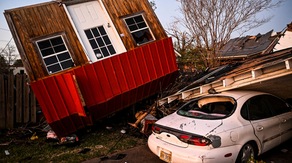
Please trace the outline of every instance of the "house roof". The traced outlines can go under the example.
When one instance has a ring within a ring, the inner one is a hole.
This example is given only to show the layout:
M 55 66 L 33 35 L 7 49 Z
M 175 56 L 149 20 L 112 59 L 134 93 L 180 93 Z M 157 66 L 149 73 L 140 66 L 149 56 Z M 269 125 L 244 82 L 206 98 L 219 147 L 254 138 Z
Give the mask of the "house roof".
M 249 57 L 253 55 L 258 54 L 268 53 L 272 50 L 271 46 L 273 46 L 276 42 L 277 37 L 273 37 L 271 36 L 273 31 L 273 29 L 265 34 L 260 34 L 260 33 L 255 36 L 248 36 L 235 38 L 228 41 L 221 51 L 221 57 L 219 58 L 238 58 Z
M 292 94 L 289 92 L 292 92 L 291 82 L 292 78 L 292 48 L 277 51 L 277 52 L 260 55 L 255 56 L 241 61 L 238 61 L 212 69 L 195 79 L 193 83 L 181 90 L 174 94 L 164 98 L 159 101 L 160 106 L 161 105 L 167 102 L 169 103 L 177 99 L 182 99 L 186 100 L 208 94 L 208 90 L 211 88 L 218 92 L 235 89 L 249 89 L 271 93 L 283 98 L 292 98 Z
M 284 49 L 292 47 L 292 22 L 288 25 L 287 26 L 287 27 L 284 32 L 282 36 L 276 45 L 275 44 L 274 51 L 275 51 Z

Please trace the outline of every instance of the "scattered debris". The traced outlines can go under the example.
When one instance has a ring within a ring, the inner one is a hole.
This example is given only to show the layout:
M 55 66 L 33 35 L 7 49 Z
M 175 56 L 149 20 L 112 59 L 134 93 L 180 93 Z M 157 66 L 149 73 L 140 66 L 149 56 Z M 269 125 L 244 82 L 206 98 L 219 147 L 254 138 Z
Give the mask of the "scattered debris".
M 11 155 L 10 154 L 8 150 L 5 150 L 6 157 L 7 156 Z
M 113 128 L 108 126 L 107 125 L 106 129 L 111 130 Z
M 152 131 L 151 129 L 153 124 L 157 121 L 157 118 L 152 115 L 153 114 L 148 114 L 141 122 L 142 127 L 141 132 L 147 135 L 150 135 Z
M 8 142 L 0 144 L 0 146 L 5 146 L 10 144 L 12 142 Z
M 49 131 L 47 134 L 47 139 L 58 139 L 58 138 L 54 131 L 50 130 Z
M 285 153 L 289 150 L 286 149 L 282 149 L 281 152 Z
M 36 136 L 36 132 L 35 132 L 30 139 L 30 140 L 34 140 L 38 139 L 38 136 Z
M 60 143 L 68 142 L 73 143 L 79 141 L 79 140 L 76 134 L 71 134 L 65 137 L 62 137 L 60 141 Z

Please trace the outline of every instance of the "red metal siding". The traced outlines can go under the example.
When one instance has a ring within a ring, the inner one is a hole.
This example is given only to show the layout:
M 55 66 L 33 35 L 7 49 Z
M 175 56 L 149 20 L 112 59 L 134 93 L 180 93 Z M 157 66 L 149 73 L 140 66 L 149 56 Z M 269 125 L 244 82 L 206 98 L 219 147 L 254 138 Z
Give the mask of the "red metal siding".
M 169 86 L 175 80 L 177 73 L 177 66 L 171 38 L 167 38 L 121 54 L 75 69 L 68 73 L 51 77 L 35 82 L 31 84 L 43 111 L 43 112 L 51 126 L 58 136 L 63 136 L 89 124 L 91 119 L 96 120 L 116 112 L 164 89 Z M 90 119 L 81 117 L 86 116 L 80 100 L 78 92 L 72 76 L 75 75 L 82 94 L 90 114 Z

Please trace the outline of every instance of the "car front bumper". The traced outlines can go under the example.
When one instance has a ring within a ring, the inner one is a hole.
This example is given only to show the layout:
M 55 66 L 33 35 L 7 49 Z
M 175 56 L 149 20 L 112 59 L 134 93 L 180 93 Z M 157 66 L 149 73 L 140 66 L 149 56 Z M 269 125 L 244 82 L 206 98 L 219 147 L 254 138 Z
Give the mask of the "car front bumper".
M 155 137 L 152 133 L 148 139 L 148 145 L 150 149 L 153 153 L 159 157 L 162 150 L 165 153 L 171 154 L 171 158 L 170 162 L 175 163 L 186 163 L 184 162 L 193 163 L 221 163 L 235 162 L 239 149 L 240 151 L 240 146 L 238 145 L 231 146 L 227 147 L 213 148 L 212 149 L 204 147 L 199 147 L 198 145 L 198 148 L 190 147 L 185 148 L 170 144 L 161 140 Z M 233 153 L 230 157 L 226 157 L 224 156 L 229 153 Z

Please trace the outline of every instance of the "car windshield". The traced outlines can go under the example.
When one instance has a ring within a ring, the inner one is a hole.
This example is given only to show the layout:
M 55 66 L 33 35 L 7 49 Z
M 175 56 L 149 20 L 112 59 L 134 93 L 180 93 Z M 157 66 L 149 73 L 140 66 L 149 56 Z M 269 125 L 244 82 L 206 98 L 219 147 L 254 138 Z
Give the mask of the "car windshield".
M 235 108 L 235 101 L 234 99 L 230 97 L 217 96 L 215 97 L 208 97 L 202 98 L 189 102 L 181 107 L 177 112 L 177 114 L 184 116 L 196 118 L 201 119 L 220 119 L 224 118 L 228 116 L 232 113 Z

